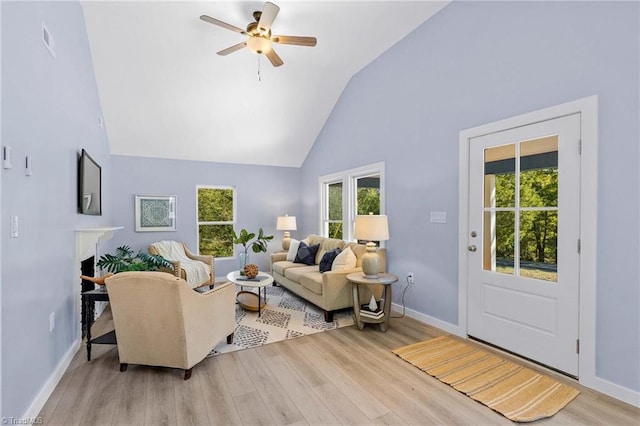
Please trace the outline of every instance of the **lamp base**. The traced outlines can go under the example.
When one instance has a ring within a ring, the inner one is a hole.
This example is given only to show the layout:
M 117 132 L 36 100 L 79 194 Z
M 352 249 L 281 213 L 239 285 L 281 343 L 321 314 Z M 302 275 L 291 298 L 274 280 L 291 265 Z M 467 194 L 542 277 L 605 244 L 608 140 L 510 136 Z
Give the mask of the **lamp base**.
M 285 230 L 284 235 L 282 242 L 282 247 L 284 251 L 288 251 L 290 247 L 290 243 L 291 241 L 290 236 L 290 232 Z
M 375 244 L 372 242 L 368 242 L 366 246 L 367 250 L 362 259 L 362 268 L 365 278 L 375 279 L 379 277 L 379 258 L 377 253 Z

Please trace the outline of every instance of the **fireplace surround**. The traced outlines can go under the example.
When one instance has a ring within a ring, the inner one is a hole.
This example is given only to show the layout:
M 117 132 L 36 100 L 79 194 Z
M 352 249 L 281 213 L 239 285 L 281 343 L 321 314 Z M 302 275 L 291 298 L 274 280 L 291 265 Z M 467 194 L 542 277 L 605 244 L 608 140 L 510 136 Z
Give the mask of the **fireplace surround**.
M 112 238 L 115 232 L 124 227 L 97 227 L 93 228 L 80 228 L 76 229 L 76 239 L 75 262 L 74 269 L 77 273 L 73 275 L 77 278 L 76 287 L 79 291 L 75 299 L 76 315 L 77 320 L 75 334 L 78 338 L 82 338 L 83 333 L 82 324 L 81 293 L 87 285 L 80 278 L 81 274 L 90 275 L 85 272 L 92 270 L 94 274 L 97 272 L 96 262 L 99 254 L 99 244 Z M 100 312 L 104 307 L 97 307 L 96 312 Z

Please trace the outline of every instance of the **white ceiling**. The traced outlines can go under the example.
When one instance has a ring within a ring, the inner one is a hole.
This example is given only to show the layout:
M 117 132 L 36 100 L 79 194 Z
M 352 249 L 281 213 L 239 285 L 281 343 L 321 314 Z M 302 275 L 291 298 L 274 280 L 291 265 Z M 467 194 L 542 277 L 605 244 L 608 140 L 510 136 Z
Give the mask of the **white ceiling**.
M 244 40 L 244 36 L 200 20 L 198 16 L 205 14 L 242 28 L 252 20 L 252 11 L 262 9 L 264 1 L 183 2 L 144 1 L 138 2 L 89 1 L 82 3 L 106 129 L 112 154 L 232 163 L 273 165 L 298 167 L 302 164 L 345 86 L 352 76 L 447 4 L 440 1 L 301 1 L 289 2 L 274 0 L 281 9 L 272 26 L 273 34 L 315 36 L 319 40 L 316 47 L 274 45 L 284 62 L 283 66 L 274 69 L 265 57 L 260 57 L 244 49 L 225 57 L 215 53 Z M 258 82 L 258 66 L 262 78 Z

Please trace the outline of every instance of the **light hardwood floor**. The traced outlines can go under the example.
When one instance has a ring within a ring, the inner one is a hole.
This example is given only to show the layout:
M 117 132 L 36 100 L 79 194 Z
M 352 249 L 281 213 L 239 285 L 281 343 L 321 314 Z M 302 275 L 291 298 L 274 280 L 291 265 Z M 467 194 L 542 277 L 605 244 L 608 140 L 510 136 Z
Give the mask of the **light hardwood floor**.
M 87 363 L 85 347 L 81 348 L 40 414 L 44 424 L 52 425 L 257 425 L 312 424 L 330 425 L 391 424 L 427 425 L 432 424 L 489 425 L 512 424 L 509 420 L 413 367 L 391 353 L 392 349 L 445 334 L 410 318 L 392 319 L 389 331 L 381 333 L 377 325 L 368 325 L 360 332 L 354 326 L 209 358 L 194 367 L 191 379 L 184 382 L 181 370 L 130 365 L 126 372 L 119 372 L 117 350 L 115 346 L 93 345 L 93 360 Z M 640 425 L 640 409 L 631 406 L 577 385 L 574 381 L 552 372 L 545 372 L 577 387 L 583 392 L 554 417 L 536 422 L 540 424 L 564 424 Z M 108 317 L 96 323 L 96 327 L 109 327 Z

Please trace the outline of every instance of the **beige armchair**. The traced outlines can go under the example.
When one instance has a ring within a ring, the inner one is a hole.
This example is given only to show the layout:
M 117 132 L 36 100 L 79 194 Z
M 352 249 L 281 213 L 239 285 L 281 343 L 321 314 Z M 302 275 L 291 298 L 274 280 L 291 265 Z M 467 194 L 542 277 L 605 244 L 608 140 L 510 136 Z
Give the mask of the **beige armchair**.
M 213 286 L 215 279 L 214 257 L 209 255 L 197 255 L 189 251 L 185 243 L 173 241 L 161 241 L 151 244 L 148 248 L 148 252 L 153 255 L 160 255 L 171 262 L 173 265 L 173 270 L 166 268 L 161 268 L 161 271 L 171 273 L 178 277 L 187 281 L 191 288 L 206 286 Z M 206 264 L 206 269 L 202 272 L 203 269 L 199 262 Z
M 123 272 L 110 277 L 105 280 L 110 301 L 116 335 L 121 371 L 126 371 L 128 364 L 136 364 L 180 368 L 185 370 L 184 380 L 190 379 L 193 366 L 204 359 L 216 345 L 226 337 L 227 343 L 232 343 L 235 326 L 235 286 L 228 282 L 205 293 L 194 292 L 184 280 L 162 272 Z

